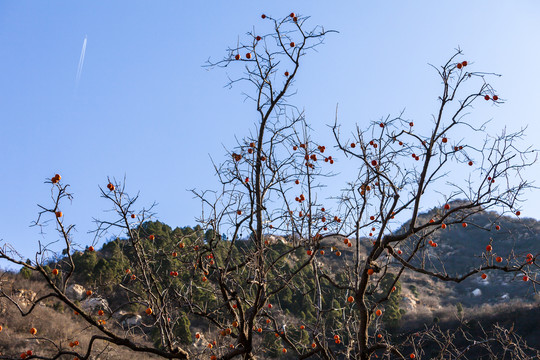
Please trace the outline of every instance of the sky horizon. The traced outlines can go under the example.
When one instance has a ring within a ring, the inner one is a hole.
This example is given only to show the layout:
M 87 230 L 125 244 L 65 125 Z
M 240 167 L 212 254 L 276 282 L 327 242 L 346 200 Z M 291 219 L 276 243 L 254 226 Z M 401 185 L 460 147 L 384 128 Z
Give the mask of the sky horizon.
M 38 241 L 53 242 L 59 239 L 50 227 L 45 237 L 29 224 L 37 218 L 38 204 L 50 204 L 50 187 L 42 182 L 59 172 L 75 194 L 73 202 L 64 209 L 65 221 L 77 224 L 76 242 L 82 246 L 92 243 L 93 217 L 105 218 L 110 207 L 100 196 L 98 188 L 107 186 L 107 177 L 126 180 L 131 194 L 140 193 L 139 207 L 158 202 L 157 219 L 173 227 L 196 225 L 195 218 L 201 209 L 188 190 L 217 188 L 211 160 L 224 161 L 225 150 L 236 145 L 235 137 L 247 136 L 256 117 L 253 105 L 241 93 L 242 87 L 226 88 L 228 76 L 238 75 L 238 69 L 209 69 L 204 66 L 208 59 L 218 60 L 250 30 L 267 32 L 261 13 L 283 18 L 292 11 L 309 17 L 308 27 L 319 25 L 339 32 L 327 36 L 324 44 L 306 56 L 295 83 L 296 94 L 290 101 L 303 110 L 316 135 L 330 149 L 333 144 L 326 125 L 333 123 L 336 110 L 347 132 L 356 121 L 361 126 L 404 111 L 404 117 L 415 122 L 415 126 L 427 126 L 436 107 L 441 82 L 430 64 L 440 66 L 460 47 L 471 68 L 503 75 L 491 80 L 505 102 L 501 105 L 478 103 L 471 111 L 471 119 L 489 122 L 490 133 L 528 128 L 521 145 L 537 148 L 540 125 L 534 107 L 540 95 L 540 73 L 535 70 L 540 60 L 540 49 L 535 40 L 540 31 L 540 3 L 531 0 L 515 3 L 498 1 L 484 4 L 463 1 L 441 4 L 430 1 L 374 3 L 364 5 L 350 0 L 331 5 L 323 2 L 293 3 L 278 0 L 265 6 L 246 1 L 204 4 L 168 1 L 150 5 L 142 1 L 71 3 L 58 6 L 37 2 L 0 2 L 0 65 L 3 71 L 0 87 L 2 130 L 0 137 L 5 174 L 0 180 L 5 205 L 1 210 L 0 246 L 7 242 L 17 246 L 24 258 L 33 256 Z M 540 219 L 540 191 L 526 192 L 521 216 Z M 538 162 L 524 173 L 533 180 L 540 175 Z M 354 172 L 338 163 L 336 168 L 345 178 Z M 424 207 L 436 206 L 439 200 L 429 198 Z

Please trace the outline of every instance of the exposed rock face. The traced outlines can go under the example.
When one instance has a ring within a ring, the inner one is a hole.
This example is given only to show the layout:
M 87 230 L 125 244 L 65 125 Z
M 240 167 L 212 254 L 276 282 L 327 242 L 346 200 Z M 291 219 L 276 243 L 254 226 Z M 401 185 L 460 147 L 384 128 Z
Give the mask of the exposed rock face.
M 124 315 L 123 315 L 120 320 L 121 325 L 125 327 L 131 327 L 140 325 L 142 322 L 142 316 L 141 316 L 137 314 L 129 313 Z
M 25 289 L 17 289 L 14 294 L 18 299 L 18 303 L 23 306 L 27 306 L 33 303 L 36 297 L 36 293 L 34 291 Z
M 417 303 L 415 300 L 410 298 L 411 297 L 403 296 L 401 300 L 400 304 L 402 308 L 409 312 L 416 311 Z
M 66 295 L 71 299 L 79 301 L 83 299 L 85 297 L 85 293 L 86 291 L 84 287 L 78 284 L 73 284 L 69 285 L 66 291 Z
M 98 309 L 108 309 L 109 305 L 106 299 L 95 297 L 97 298 L 90 298 L 85 300 L 81 302 L 81 307 L 86 311 L 92 311 Z
M 479 296 L 483 295 L 482 294 L 482 291 L 481 290 L 477 288 L 478 289 L 476 289 L 472 291 L 472 295 L 476 297 Z

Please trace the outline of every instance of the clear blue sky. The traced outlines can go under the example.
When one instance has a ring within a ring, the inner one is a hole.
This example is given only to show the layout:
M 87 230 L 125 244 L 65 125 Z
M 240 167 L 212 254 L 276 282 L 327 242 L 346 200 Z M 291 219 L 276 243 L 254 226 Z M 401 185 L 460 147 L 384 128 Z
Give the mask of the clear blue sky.
M 311 16 L 310 24 L 340 31 L 329 37 L 319 51 L 308 56 L 296 83 L 298 93 L 292 102 L 306 111 L 307 117 L 328 147 L 332 144 L 324 126 L 332 122 L 338 102 L 341 122 L 363 124 L 402 111 L 417 124 L 428 123 L 437 103 L 439 80 L 427 63 L 442 64 L 459 45 L 475 68 L 504 75 L 492 83 L 507 103 L 499 107 L 483 103 L 473 114 L 481 120 L 493 119 L 491 129 L 529 127 L 525 143 L 538 147 L 540 83 L 540 45 L 540 1 L 457 1 L 426 1 L 304 1 L 232 2 L 212 1 L 88 1 L 84 2 L 0 1 L 0 135 L 2 170 L 1 183 L 0 238 L 17 246 L 25 257 L 32 256 L 38 240 L 47 242 L 58 239 L 51 227 L 45 239 L 28 225 L 37 217 L 37 203 L 49 204 L 49 187 L 42 182 L 58 171 L 76 194 L 72 205 L 64 206 L 65 220 L 77 224 L 76 241 L 83 246 L 91 242 L 92 217 L 106 217 L 109 204 L 99 197 L 98 185 L 106 186 L 106 177 L 126 178 L 129 191 L 141 191 L 140 207 L 158 201 L 158 219 L 174 226 L 194 225 L 200 206 L 186 189 L 217 187 L 209 156 L 222 161 L 225 147 L 235 145 L 234 135 L 245 136 L 255 117 L 252 104 L 244 101 L 239 89 L 224 88 L 229 70 L 206 70 L 202 66 L 208 58 L 218 59 L 252 28 L 264 32 L 266 28 L 260 16 L 263 12 L 279 18 L 292 12 Z M 540 193 L 531 191 L 521 211 L 527 216 L 540 218 Z M 78 89 L 74 84 L 84 36 L 88 38 L 85 60 Z M 539 178 L 540 165 L 535 165 L 527 174 L 528 178 Z

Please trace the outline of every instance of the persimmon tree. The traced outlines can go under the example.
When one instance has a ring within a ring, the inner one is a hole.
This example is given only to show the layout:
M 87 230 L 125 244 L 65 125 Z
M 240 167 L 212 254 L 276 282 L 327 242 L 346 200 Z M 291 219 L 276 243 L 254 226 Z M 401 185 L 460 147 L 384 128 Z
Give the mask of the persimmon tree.
M 525 130 L 509 134 L 505 129 L 496 135 L 488 135 L 486 123 L 475 123 L 468 114 L 474 104 L 478 105 L 503 103 L 488 81 L 494 74 L 476 71 L 462 56 L 460 49 L 440 68 L 434 67 L 441 80 L 439 104 L 429 124 L 404 119 L 402 115 L 373 122 L 365 129 L 358 128 L 349 136 L 343 136 L 337 119 L 332 129 L 340 152 L 358 169 L 358 175 L 340 196 L 339 217 L 343 219 L 335 233 L 323 236 L 319 246 L 324 244 L 327 237 L 333 240 L 338 236 L 354 246 L 355 252 L 345 259 L 346 281 L 339 281 L 330 273 L 320 268 L 314 273 L 318 278 L 345 292 L 350 305 L 342 307 L 343 327 L 335 336 L 337 346 L 328 341 L 321 341 L 315 348 L 322 347 L 330 359 L 344 355 L 349 358 L 368 359 L 373 355 L 401 358 L 419 356 L 418 351 L 406 352 L 406 346 L 398 346 L 380 333 L 388 301 L 398 289 L 398 281 L 405 271 L 415 272 L 441 281 L 458 283 L 475 276 L 484 278 L 494 271 L 514 273 L 530 287 L 538 284 L 532 272 L 537 254 L 497 252 L 497 243 L 492 239 L 485 244 L 485 251 L 478 254 L 478 262 L 469 264 L 469 271 L 457 274 L 446 271 L 445 264 L 454 260 L 435 249 L 447 245 L 433 241 L 435 235 L 452 227 L 475 227 L 489 233 L 501 230 L 496 220 L 488 224 L 475 223 L 475 214 L 495 207 L 501 214 L 520 216 L 519 206 L 524 190 L 532 188 L 532 183 L 523 177 L 523 170 L 536 161 L 536 152 L 532 149 L 519 149 L 517 143 L 523 137 Z M 436 216 L 428 219 L 419 217 L 420 209 L 436 196 L 441 204 Z M 406 215 L 407 222 L 400 226 L 394 217 Z M 328 331 L 319 330 L 325 339 L 332 338 Z M 339 338 L 347 338 L 342 345 Z
M 459 50 L 441 67 L 436 69 L 443 85 L 432 122 L 421 126 L 400 116 L 372 123 L 366 130 L 358 126 L 351 135 L 344 135 L 337 119 L 332 127 L 336 146 L 326 146 L 315 142 L 304 114 L 290 102 L 294 81 L 301 68 L 304 55 L 321 44 L 329 32 L 320 26 L 308 30 L 308 18 L 292 13 L 281 20 L 262 15 L 263 26 L 270 26 L 270 32 L 251 32 L 219 61 L 208 61 L 208 68 L 231 67 L 230 86 L 246 86 L 244 94 L 257 114 L 250 133 L 240 138 L 221 163 L 214 164 L 220 190 L 192 190 L 203 205 L 196 229 L 173 230 L 153 221 L 153 206 L 143 210 L 136 206 L 137 196 L 129 196 L 125 182 L 112 179 L 99 191 L 113 208 L 111 219 L 96 219 L 95 243 L 81 252 L 74 240 L 73 226 L 64 222 L 63 205 L 73 197 L 58 175 L 46 182 L 51 185 L 52 205 L 42 206 L 36 225 L 52 218 L 65 247 L 62 257 L 51 253 L 48 245 L 41 244 L 34 260 L 24 262 L 13 248 L 5 243 L 0 250 L 0 257 L 39 275 L 49 290 L 26 309 L 6 293 L 2 293 L 24 317 L 32 313 L 39 303 L 55 300 L 70 308 L 92 331 L 89 341 L 73 346 L 57 344 L 45 353 L 27 356 L 48 359 L 63 357 L 91 358 L 104 343 L 167 359 L 250 359 L 270 357 L 339 359 L 402 358 L 422 357 L 421 344 L 428 338 L 444 344 L 446 334 L 436 328 L 398 343 L 387 333 L 381 323 L 396 324 L 399 320 L 397 300 L 402 273 L 413 272 L 453 283 L 494 271 L 513 273 L 524 281 L 523 286 L 536 286 L 537 254 L 497 253 L 497 242 L 490 242 L 465 274 L 447 273 L 444 266 L 449 260 L 435 250 L 445 244 L 432 241 L 436 234 L 451 227 L 478 227 L 488 232 L 500 230 L 499 224 L 474 224 L 474 214 L 492 208 L 518 216 L 522 193 L 532 185 L 520 176 L 523 169 L 534 162 L 534 150 L 517 148 L 524 131 L 481 137 L 487 134 L 487 124 L 477 124 L 465 115 L 475 105 L 504 103 L 487 81 L 494 74 L 472 71 Z M 98 299 L 112 289 L 122 297 L 114 306 L 88 310 L 71 297 L 68 288 L 87 257 L 92 257 L 99 239 L 112 235 L 119 238 L 100 251 L 116 254 L 114 264 L 101 265 L 103 278 L 87 291 L 85 300 Z M 357 177 L 349 181 L 346 189 L 323 202 L 321 192 L 337 156 L 357 170 Z M 419 212 L 436 196 L 442 205 L 434 219 L 424 219 Z M 120 321 L 116 315 L 126 310 L 139 312 L 143 320 L 135 325 Z M 341 266 L 340 271 L 324 265 L 327 255 L 337 258 Z M 494 338 L 503 341 L 512 337 L 501 329 Z M 149 335 L 154 343 L 137 341 L 136 334 Z M 458 347 L 440 347 L 441 358 L 450 350 L 459 353 Z M 190 337 L 189 319 L 201 329 Z M 46 329 L 38 329 L 31 335 L 47 337 Z M 408 220 L 402 227 L 396 218 Z

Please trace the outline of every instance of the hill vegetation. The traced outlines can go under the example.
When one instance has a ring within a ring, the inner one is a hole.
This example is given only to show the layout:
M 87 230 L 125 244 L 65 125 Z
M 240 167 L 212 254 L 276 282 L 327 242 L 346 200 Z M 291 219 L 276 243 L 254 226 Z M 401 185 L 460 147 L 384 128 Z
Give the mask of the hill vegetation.
M 492 275 L 488 271 L 486 280 L 478 276 L 459 283 L 446 282 L 412 273 L 402 275 L 385 306 L 385 312 L 381 319 L 384 336 L 402 338 L 432 327 L 445 331 L 461 329 L 473 337 L 480 338 L 495 324 L 500 324 L 501 328 L 511 328 L 530 345 L 540 344 L 540 332 L 536 326 L 540 321 L 540 299 L 531 290 L 524 288 L 515 276 L 499 272 Z M 145 315 L 146 305 L 130 301 L 130 295 L 138 280 L 128 267 L 136 260 L 128 239 L 112 239 L 96 251 L 77 252 L 72 256 L 76 270 L 72 276 L 72 284 L 94 292 L 90 297 L 84 294 L 76 301 L 95 313 L 102 309 L 106 315 L 101 317 L 119 333 L 127 331 L 140 341 L 160 346 L 159 334 L 152 330 L 152 319 Z M 482 256 L 486 244 L 492 244 L 495 253 L 503 256 L 513 250 L 516 255 L 526 257 L 525 250 L 540 253 L 540 222 L 533 219 L 517 219 L 481 210 L 470 217 L 471 224 L 498 224 L 499 230 L 465 229 L 459 225 L 433 233 L 431 240 L 446 245 L 440 246 L 428 261 L 435 269 L 441 259 L 448 273 L 456 273 L 468 271 L 473 258 Z M 168 275 L 171 289 L 181 288 L 187 283 L 197 283 L 192 294 L 194 302 L 204 308 L 216 300 L 214 291 L 194 267 L 183 266 L 203 261 L 207 267 L 225 254 L 218 249 L 212 256 L 197 258 L 198 239 L 206 241 L 218 235 L 198 227 L 173 228 L 158 221 L 147 221 L 137 231 L 150 236 L 143 237 L 145 251 L 153 254 L 153 271 Z M 32 342 L 27 335 L 28 327 L 49 328 L 56 336 L 51 340 L 68 343 L 76 338 L 84 342 L 96 331 L 84 328 L 76 315 L 55 299 L 43 303 L 54 311 L 39 309 L 21 321 L 13 305 L 5 299 L 0 299 L 3 331 L 0 335 L 0 352 L 7 354 L 20 352 L 32 345 L 47 348 L 47 343 Z M 282 310 L 280 321 L 288 326 L 282 329 L 308 347 L 311 340 L 305 327 L 316 320 L 315 308 L 309 306 L 308 299 L 317 285 L 309 269 L 305 268 L 286 288 L 269 302 Z M 321 281 L 323 308 L 335 309 L 325 320 L 328 327 L 339 327 L 343 321 L 341 310 L 346 293 L 329 284 L 329 280 L 339 283 L 348 281 L 339 258 L 351 256 L 353 250 L 337 237 L 323 255 L 319 254 L 317 260 L 328 276 L 328 281 Z M 5 272 L 1 275 L 2 293 L 17 300 L 23 310 L 32 305 L 33 301 L 47 292 L 37 275 L 24 268 L 17 274 Z M 199 309 L 179 306 L 179 313 L 175 318 L 175 334 L 186 346 L 201 346 L 202 340 L 220 338 L 217 330 L 209 331 L 199 317 Z M 268 236 L 270 251 L 266 254 L 269 258 L 279 262 L 285 274 L 292 272 L 297 262 L 305 260 L 308 256 L 303 250 L 296 249 L 280 260 L 276 257 L 291 248 L 289 236 Z M 279 339 L 266 327 L 260 331 L 258 344 L 266 359 L 281 356 Z M 389 291 L 394 279 L 394 274 L 388 273 L 371 296 L 374 302 Z M 107 345 L 103 350 L 109 359 L 118 359 L 128 356 L 137 359 L 137 354 L 126 355 L 130 351 Z M 68 272 L 67 257 L 48 262 L 47 272 L 57 269 Z M 239 238 L 234 249 L 239 253 L 248 251 L 252 243 L 248 238 Z M 436 208 L 420 215 L 422 221 L 437 217 L 440 210 Z M 268 289 L 281 279 L 268 278 Z M 423 350 L 428 354 L 431 344 L 427 341 Z M 208 277 L 220 275 L 208 272 Z M 139 358 L 153 358 L 145 354 Z M 368 245 L 369 238 L 361 240 Z

